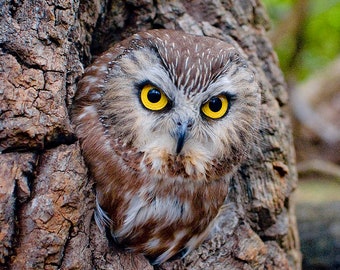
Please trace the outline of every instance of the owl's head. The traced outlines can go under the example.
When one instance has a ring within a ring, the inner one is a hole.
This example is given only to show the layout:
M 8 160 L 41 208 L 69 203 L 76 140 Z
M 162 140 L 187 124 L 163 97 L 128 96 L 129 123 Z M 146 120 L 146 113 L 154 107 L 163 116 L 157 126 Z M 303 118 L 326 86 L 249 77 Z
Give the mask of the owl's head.
M 154 30 L 135 35 L 119 44 L 99 58 L 88 70 L 80 84 L 78 99 L 83 99 L 84 106 L 78 117 L 84 119 L 87 113 L 96 113 L 105 135 L 112 148 L 128 166 L 135 157 L 139 155 L 138 166 L 134 160 L 134 169 L 138 168 L 143 173 L 152 175 L 157 178 L 171 177 L 185 179 L 210 180 L 231 172 L 242 160 L 256 129 L 259 109 L 260 95 L 253 73 L 247 63 L 233 47 L 226 43 L 212 38 L 195 36 L 168 30 Z M 80 134 L 80 137 L 92 136 Z

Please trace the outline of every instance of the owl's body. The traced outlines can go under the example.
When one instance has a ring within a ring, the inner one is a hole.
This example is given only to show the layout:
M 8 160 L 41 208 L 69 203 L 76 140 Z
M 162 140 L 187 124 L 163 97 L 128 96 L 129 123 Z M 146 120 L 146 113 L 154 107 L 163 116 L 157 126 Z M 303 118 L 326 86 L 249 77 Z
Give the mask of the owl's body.
M 88 69 L 80 82 L 73 111 L 73 119 L 85 158 L 96 184 L 98 208 L 97 213 L 97 222 L 100 227 L 108 226 L 117 244 L 135 252 L 140 252 L 159 264 L 179 253 L 186 255 L 205 239 L 228 193 L 229 179 L 243 159 L 255 132 L 259 105 L 258 87 L 246 63 L 232 46 L 212 38 L 192 36 L 180 32 L 164 30 L 154 30 L 137 34 L 117 44 L 96 60 Z

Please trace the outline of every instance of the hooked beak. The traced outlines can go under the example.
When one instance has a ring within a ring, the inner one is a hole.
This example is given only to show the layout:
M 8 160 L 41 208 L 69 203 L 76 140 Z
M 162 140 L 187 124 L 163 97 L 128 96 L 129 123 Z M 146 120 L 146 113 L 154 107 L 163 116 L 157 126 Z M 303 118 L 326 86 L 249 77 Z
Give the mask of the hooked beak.
M 188 130 L 192 125 L 191 121 L 188 121 L 184 122 L 178 122 L 177 125 L 176 133 L 177 137 L 177 141 L 176 154 L 179 154 L 183 148 L 186 138 L 187 138 Z

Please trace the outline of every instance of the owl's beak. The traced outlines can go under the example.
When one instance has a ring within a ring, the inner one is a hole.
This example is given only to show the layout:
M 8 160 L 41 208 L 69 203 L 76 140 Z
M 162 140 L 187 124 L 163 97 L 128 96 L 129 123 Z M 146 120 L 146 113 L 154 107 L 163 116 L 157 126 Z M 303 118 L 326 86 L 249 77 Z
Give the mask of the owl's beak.
M 176 128 L 177 141 L 176 154 L 179 154 L 183 148 L 185 141 L 187 137 L 188 129 L 190 129 L 192 125 L 192 121 L 185 121 L 181 122 L 177 122 L 177 130 Z

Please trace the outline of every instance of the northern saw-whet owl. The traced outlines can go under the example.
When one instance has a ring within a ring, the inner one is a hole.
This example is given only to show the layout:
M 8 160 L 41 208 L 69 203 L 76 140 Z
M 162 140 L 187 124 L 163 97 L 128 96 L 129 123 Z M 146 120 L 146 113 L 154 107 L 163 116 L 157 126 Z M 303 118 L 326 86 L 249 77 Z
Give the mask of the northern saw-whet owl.
M 167 30 L 152 30 L 136 34 L 118 43 L 99 57 L 87 69 L 79 84 L 72 112 L 72 117 L 85 159 L 96 185 L 97 206 L 95 217 L 98 227 L 108 229 L 117 245 L 131 251 L 142 253 L 154 264 L 159 264 L 173 257 L 184 256 L 197 247 L 208 235 L 226 198 L 230 179 L 246 155 L 248 149 L 255 136 L 260 102 L 259 88 L 249 64 L 233 46 L 217 39 L 186 34 L 182 32 Z

